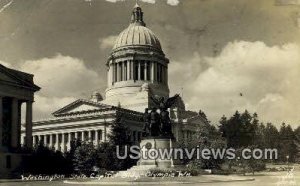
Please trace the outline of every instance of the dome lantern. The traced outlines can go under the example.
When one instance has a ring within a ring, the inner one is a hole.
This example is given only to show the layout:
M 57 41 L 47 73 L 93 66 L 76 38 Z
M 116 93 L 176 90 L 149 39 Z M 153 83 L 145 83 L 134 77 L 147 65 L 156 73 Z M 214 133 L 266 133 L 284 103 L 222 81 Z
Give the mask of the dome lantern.
M 146 26 L 143 20 L 143 14 L 142 10 L 136 1 L 136 5 L 135 5 L 133 10 L 131 19 L 131 23 L 136 23 L 142 26 Z

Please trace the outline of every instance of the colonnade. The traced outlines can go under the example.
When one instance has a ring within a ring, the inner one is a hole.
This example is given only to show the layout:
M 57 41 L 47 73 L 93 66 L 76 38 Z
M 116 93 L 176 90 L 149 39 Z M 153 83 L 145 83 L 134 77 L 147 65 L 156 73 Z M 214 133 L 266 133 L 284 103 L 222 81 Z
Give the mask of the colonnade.
M 35 135 L 33 137 L 33 144 L 36 145 L 40 143 L 41 142 L 46 146 L 50 148 L 64 152 L 69 151 L 71 147 L 71 142 L 75 140 L 76 139 L 78 139 L 82 141 L 86 141 L 93 142 L 94 145 L 98 145 L 100 142 L 108 140 L 106 138 L 106 133 L 101 130 L 87 130 L 85 131 L 64 132 L 59 132 L 51 134 L 47 134 Z
M 162 63 L 144 60 L 124 60 L 126 61 L 122 61 L 111 63 L 109 66 L 108 79 L 110 84 L 112 85 L 116 82 L 132 80 L 139 81 L 147 81 L 156 82 L 160 83 L 167 84 L 168 80 L 168 72 L 167 66 L 162 64 Z
M 22 103 L 26 103 L 25 129 L 25 139 L 23 143 L 24 145 L 28 147 L 32 147 L 32 102 L 34 101 L 26 101 L 13 97 L 0 97 L 0 150 L 2 146 L 3 147 L 13 148 L 13 149 L 17 148 L 21 146 L 20 135 L 21 137 L 21 107 Z

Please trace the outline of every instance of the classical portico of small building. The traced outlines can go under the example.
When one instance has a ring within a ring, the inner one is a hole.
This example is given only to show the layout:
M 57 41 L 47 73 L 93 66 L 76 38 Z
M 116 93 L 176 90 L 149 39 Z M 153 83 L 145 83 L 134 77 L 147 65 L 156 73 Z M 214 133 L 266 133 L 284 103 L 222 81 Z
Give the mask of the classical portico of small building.
M 21 143 L 22 143 L 28 148 L 32 148 L 32 107 L 34 100 L 34 92 L 39 90 L 40 88 L 33 83 L 33 75 L 22 72 L 5 67 L 0 64 L 0 177 L 7 177 L 16 169 L 20 162 L 22 154 L 20 153 Z M 21 110 L 23 104 L 25 108 L 25 124 L 24 141 L 21 142 L 21 122 L 22 114 Z

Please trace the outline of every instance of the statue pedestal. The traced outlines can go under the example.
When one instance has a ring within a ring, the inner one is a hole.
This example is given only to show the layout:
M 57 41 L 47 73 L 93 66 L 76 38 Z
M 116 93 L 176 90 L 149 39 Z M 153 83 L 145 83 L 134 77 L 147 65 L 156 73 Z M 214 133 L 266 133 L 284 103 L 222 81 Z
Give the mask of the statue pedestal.
M 138 162 L 138 166 L 149 166 L 159 168 L 169 168 L 174 167 L 174 163 L 173 158 L 172 156 L 166 156 L 162 157 L 161 155 L 164 151 L 168 153 L 169 154 L 170 153 L 170 149 L 174 148 L 173 147 L 174 140 L 172 138 L 168 137 L 163 137 L 157 136 L 159 137 L 147 137 L 141 140 L 140 145 L 141 153 L 141 157 L 139 161 Z
M 116 174 L 116 177 L 125 177 L 129 175 L 144 176 L 148 175 L 147 174 L 150 170 L 161 169 L 172 169 L 174 166 L 174 160 L 172 156 L 169 157 L 171 158 L 162 158 L 158 156 L 157 158 L 148 158 L 143 157 L 143 154 L 148 154 L 146 155 L 153 153 L 150 151 L 157 151 L 157 152 L 166 150 L 169 154 L 170 151 L 173 147 L 175 142 L 174 138 L 170 137 L 163 137 L 160 136 L 156 137 L 145 137 L 141 140 L 140 145 L 140 152 L 141 156 L 136 166 L 134 166 L 129 169 L 125 171 L 121 171 Z M 175 167 L 175 168 L 180 165 L 179 164 L 178 160 L 176 160 Z

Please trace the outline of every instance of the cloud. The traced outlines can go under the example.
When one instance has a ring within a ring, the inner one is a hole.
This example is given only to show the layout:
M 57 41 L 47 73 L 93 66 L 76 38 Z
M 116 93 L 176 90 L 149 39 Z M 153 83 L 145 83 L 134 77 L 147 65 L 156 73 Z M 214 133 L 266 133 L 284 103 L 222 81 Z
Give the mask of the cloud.
M 109 37 L 99 39 L 100 47 L 102 49 L 111 49 L 114 45 L 118 36 L 112 35 L 114 36 L 107 36 Z
M 179 0 L 167 0 L 167 4 L 168 4 L 172 6 L 177 6 L 179 4 Z
M 13 2 L 13 0 L 12 0 L 6 4 L 0 9 L 0 13 L 1 13 L 10 6 Z
M 282 5 L 280 6 L 287 5 L 300 5 L 300 1 L 298 0 L 275 0 L 275 4 L 278 5 Z
M 0 61 L 0 64 L 6 67 L 11 68 L 12 67 L 11 64 L 8 63 L 3 61 Z
M 167 0 L 167 4 L 171 5 L 172 6 L 177 6 L 179 4 L 179 0 Z M 146 3 L 155 4 L 156 2 L 156 0 L 139 0 L 142 2 Z M 124 0 L 107 0 L 105 1 L 115 3 L 121 1 L 126 1 Z
M 35 118 L 47 117 L 51 113 L 57 109 L 68 104 L 72 101 L 81 98 L 89 96 L 88 94 L 99 88 L 102 80 L 96 72 L 92 70 L 87 68 L 82 60 L 68 56 L 64 56 L 59 54 L 51 58 L 44 58 L 32 61 L 27 61 L 20 66 L 20 70 L 30 73 L 34 74 L 34 80 L 36 84 L 42 88 L 36 95 L 35 100 L 36 100 L 35 107 Z
M 223 114 L 230 115 L 236 110 L 242 110 L 247 109 L 253 112 L 257 112 L 262 120 L 275 122 L 276 124 L 285 121 L 295 124 L 299 122 L 300 117 L 297 111 L 300 104 L 299 88 L 300 78 L 300 50 L 298 45 L 292 43 L 279 46 L 268 46 L 264 43 L 259 41 L 255 42 L 239 41 L 235 41 L 227 44 L 218 56 L 214 57 L 201 57 L 196 54 L 191 59 L 187 59 L 186 62 L 175 62 L 175 64 L 170 63 L 170 79 L 176 80 L 176 70 L 183 69 L 180 82 L 190 82 L 185 84 L 185 98 L 191 109 L 203 109 L 213 121 L 217 122 Z M 189 63 L 194 67 L 192 69 Z M 244 94 L 241 97 L 240 93 Z
M 143 2 L 153 4 L 157 1 L 155 0 L 140 0 Z

